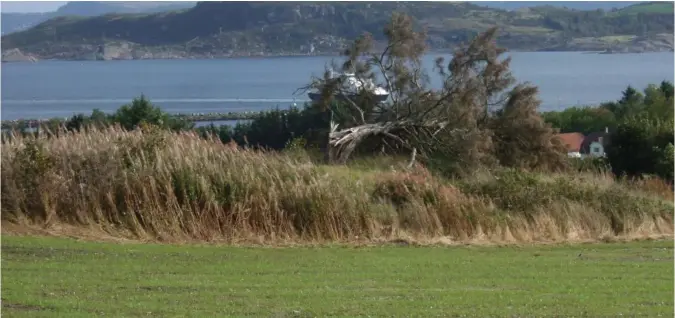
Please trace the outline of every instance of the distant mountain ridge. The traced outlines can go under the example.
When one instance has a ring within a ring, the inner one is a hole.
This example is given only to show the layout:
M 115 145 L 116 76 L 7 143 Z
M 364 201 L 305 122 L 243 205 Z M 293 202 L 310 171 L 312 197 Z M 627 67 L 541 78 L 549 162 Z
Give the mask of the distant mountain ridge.
M 624 8 L 628 6 L 644 3 L 639 1 L 469 1 L 472 3 L 481 6 L 506 10 L 514 10 L 538 6 L 545 6 L 562 7 L 575 10 L 590 11 L 600 9 L 607 11 Z
M 60 7 L 55 12 L 35 13 L 19 13 L 15 12 L 7 13 L 1 13 L 1 20 L 0 27 L 3 35 L 18 31 L 24 30 L 53 18 L 67 16 L 71 15 L 89 17 L 113 13 L 152 13 L 175 10 L 184 9 L 193 7 L 196 3 L 195 1 L 182 1 L 178 2 L 168 1 L 112 1 L 108 2 L 100 1 L 71 1 Z
M 84 16 L 95 16 L 112 13 L 152 13 L 175 10 L 190 8 L 196 4 L 196 1 L 184 1 L 180 2 L 166 1 L 113 1 L 109 2 L 95 1 L 73 1 L 61 6 L 55 13 L 59 16 L 73 15 Z
M 376 40 L 382 40 L 381 31 L 393 12 L 404 12 L 414 17 L 417 23 L 427 29 L 430 48 L 438 50 L 448 50 L 453 48 L 492 26 L 500 26 L 500 43 L 511 50 L 538 51 L 593 51 L 632 52 L 672 50 L 673 18 L 673 2 L 643 3 L 608 12 L 602 10 L 582 11 L 553 6 L 533 7 L 508 11 L 465 2 L 234 2 L 199 2 L 189 9 L 156 13 L 110 14 L 92 17 L 78 17 L 68 16 L 52 19 L 30 29 L 3 36 L 3 50 L 13 49 L 12 57 L 24 55 L 40 59 L 135 59 L 158 58 L 212 58 L 232 56 L 248 56 L 333 54 L 341 50 L 344 45 L 366 31 L 374 34 Z
M 105 1 L 73 1 L 67 3 L 54 12 L 36 13 L 1 13 L 1 30 L 3 35 L 26 29 L 53 18 L 70 15 L 87 16 L 94 16 L 112 13 L 149 13 L 191 8 L 195 5 L 197 1 Z M 577 10 L 594 10 L 598 9 L 609 10 L 613 8 L 621 8 L 635 4 L 641 3 L 636 1 L 625 2 L 617 1 L 593 1 L 587 2 L 575 1 L 468 1 L 476 5 L 507 10 L 515 10 L 528 7 L 543 6 L 565 7 Z

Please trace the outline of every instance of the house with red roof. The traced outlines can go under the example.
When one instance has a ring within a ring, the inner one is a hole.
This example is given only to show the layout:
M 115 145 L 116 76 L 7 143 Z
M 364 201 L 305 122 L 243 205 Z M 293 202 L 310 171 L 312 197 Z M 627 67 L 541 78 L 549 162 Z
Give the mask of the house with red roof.
M 557 135 L 567 147 L 568 156 L 574 158 L 597 157 L 605 157 L 605 148 L 607 147 L 609 139 L 609 133 L 607 127 L 604 132 L 594 132 L 586 136 L 578 132 L 570 133 L 565 133 Z
M 567 148 L 568 156 L 574 158 L 581 158 L 581 146 L 584 140 L 585 136 L 580 133 L 565 133 L 556 135 L 560 138 Z

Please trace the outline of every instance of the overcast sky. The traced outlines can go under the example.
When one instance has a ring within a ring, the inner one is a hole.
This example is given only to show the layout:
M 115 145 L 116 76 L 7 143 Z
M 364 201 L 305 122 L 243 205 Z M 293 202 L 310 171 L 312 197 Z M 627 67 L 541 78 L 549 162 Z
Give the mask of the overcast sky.
M 68 2 L 66 1 L 0 1 L 0 11 L 5 12 L 46 12 L 55 11 L 59 7 Z

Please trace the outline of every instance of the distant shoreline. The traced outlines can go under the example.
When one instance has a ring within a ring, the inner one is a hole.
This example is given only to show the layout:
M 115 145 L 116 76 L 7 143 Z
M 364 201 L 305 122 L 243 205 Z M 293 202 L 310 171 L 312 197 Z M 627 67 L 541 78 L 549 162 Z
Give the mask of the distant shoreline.
M 45 59 L 35 58 L 23 60 L 8 60 L 2 59 L 2 63 L 35 63 L 48 61 L 71 62 L 99 62 L 122 61 L 137 61 L 174 60 L 217 60 L 240 59 L 263 59 L 286 58 L 328 57 L 332 57 L 336 58 L 343 57 L 338 53 L 324 53 L 320 54 L 280 54 L 258 55 L 249 56 L 245 55 L 238 55 L 211 57 L 200 56 L 184 57 L 130 58 L 100 59 L 101 60 L 83 58 L 79 59 Z M 508 53 L 569 53 L 592 54 L 642 54 L 665 53 L 672 53 L 673 49 L 669 51 L 663 50 L 632 52 L 619 52 L 608 50 L 601 51 L 595 50 L 509 50 Z M 451 55 L 453 50 L 434 50 L 429 52 L 425 55 Z
M 212 113 L 180 113 L 170 114 L 170 117 L 184 120 L 194 122 L 228 121 L 233 120 L 252 120 L 261 112 L 257 111 L 249 111 L 247 112 L 234 112 Z M 24 119 L 6 120 L 1 120 L 0 125 L 3 129 L 12 128 L 12 127 L 21 125 L 34 126 L 50 122 L 51 121 L 57 121 L 63 124 L 74 116 L 69 116 L 67 117 L 56 117 L 45 119 L 28 118 Z
M 266 109 L 258 111 L 226 112 L 208 113 L 173 113 L 169 114 L 170 117 L 196 123 L 204 123 L 222 121 L 233 121 L 252 120 L 262 113 L 272 111 L 275 109 Z M 74 115 L 63 117 L 41 118 L 28 118 L 18 119 L 0 120 L 0 127 L 3 129 L 7 129 L 25 127 L 34 127 L 51 122 L 58 122 L 62 125 L 78 114 L 72 114 Z M 280 109 L 282 112 L 287 111 L 293 106 L 289 105 L 288 108 Z M 294 107 L 302 108 L 301 104 Z M 89 116 L 83 113 L 81 114 L 85 116 Z M 546 111 L 541 111 L 539 112 L 543 113 Z

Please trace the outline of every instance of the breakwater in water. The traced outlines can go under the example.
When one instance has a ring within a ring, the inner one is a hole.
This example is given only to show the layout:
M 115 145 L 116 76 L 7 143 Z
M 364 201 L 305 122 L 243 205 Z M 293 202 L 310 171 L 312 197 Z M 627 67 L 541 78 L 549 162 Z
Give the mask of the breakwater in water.
M 262 112 L 227 112 L 225 113 L 210 113 L 170 114 L 171 117 L 197 123 L 198 122 L 212 122 L 227 121 L 250 120 L 254 118 Z M 46 124 L 64 124 L 71 119 L 68 117 L 63 118 L 35 119 L 1 120 L 1 128 L 4 129 L 31 128 L 40 126 Z

